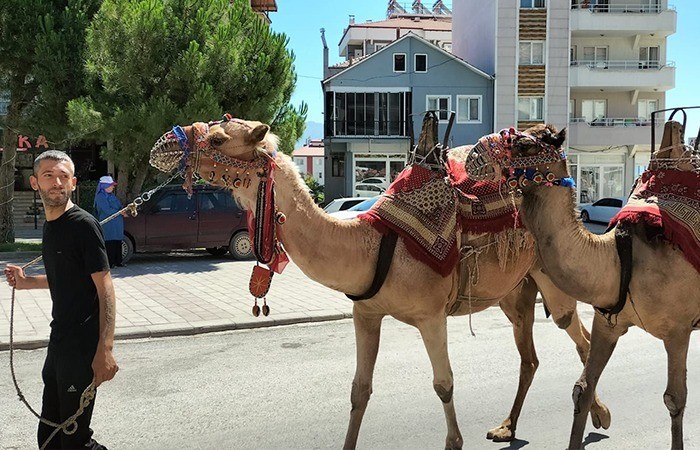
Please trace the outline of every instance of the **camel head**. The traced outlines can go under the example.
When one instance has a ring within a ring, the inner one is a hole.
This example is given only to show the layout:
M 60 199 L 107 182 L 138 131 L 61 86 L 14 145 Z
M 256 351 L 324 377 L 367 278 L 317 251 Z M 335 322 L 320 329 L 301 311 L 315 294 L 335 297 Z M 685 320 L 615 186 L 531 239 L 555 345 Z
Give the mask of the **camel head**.
M 566 157 L 561 147 L 566 139 L 566 130 L 558 131 L 552 125 L 539 124 L 521 132 L 512 128 L 482 137 L 467 156 L 466 167 L 470 178 L 506 183 L 511 191 L 543 184 L 556 184 L 569 185 L 574 181 L 570 178 L 566 165 Z
M 182 187 L 190 193 L 194 177 L 198 177 L 208 184 L 230 189 L 234 192 L 234 196 L 246 207 L 252 207 L 260 180 L 270 169 L 271 162 L 276 152 L 278 137 L 269 132 L 269 126 L 260 122 L 236 119 L 227 114 L 221 121 L 204 123 L 199 122 L 186 126 L 176 126 L 159 138 L 151 150 L 150 164 L 164 172 L 178 170 L 184 174 L 185 182 Z

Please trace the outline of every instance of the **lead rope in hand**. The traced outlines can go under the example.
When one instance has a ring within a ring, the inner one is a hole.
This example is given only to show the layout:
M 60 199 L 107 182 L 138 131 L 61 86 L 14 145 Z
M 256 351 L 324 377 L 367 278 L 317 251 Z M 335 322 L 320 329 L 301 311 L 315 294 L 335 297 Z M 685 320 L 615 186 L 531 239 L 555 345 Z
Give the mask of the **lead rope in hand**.
M 27 408 L 40 422 L 55 428 L 51 434 L 39 449 L 44 450 L 59 431 L 63 431 L 67 435 L 73 435 L 78 429 L 77 419 L 84 411 L 95 397 L 96 391 L 94 380 L 89 384 L 81 394 L 79 406 L 76 412 L 62 423 L 56 423 L 44 418 L 34 410 L 26 399 L 18 383 L 15 372 L 14 361 L 14 321 L 15 299 L 16 288 L 13 287 L 11 296 L 10 329 L 9 347 L 10 353 L 10 365 L 12 380 L 19 399 Z M 176 172 L 164 182 L 152 189 L 144 193 L 126 206 L 120 210 L 99 222 L 102 225 L 112 220 L 127 211 L 133 216 L 137 216 L 137 208 L 147 201 L 151 199 L 152 195 L 181 174 L 181 172 Z M 30 266 L 40 261 L 42 257 L 41 255 L 22 266 L 23 271 Z

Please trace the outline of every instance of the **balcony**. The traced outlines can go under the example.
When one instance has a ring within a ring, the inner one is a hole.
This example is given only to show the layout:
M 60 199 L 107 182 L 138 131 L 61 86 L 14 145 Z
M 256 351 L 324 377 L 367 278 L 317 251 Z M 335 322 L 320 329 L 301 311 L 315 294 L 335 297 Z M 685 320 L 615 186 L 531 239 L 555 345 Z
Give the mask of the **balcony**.
M 574 36 L 598 36 L 602 34 L 609 36 L 624 36 L 647 35 L 666 37 L 676 32 L 677 13 L 673 7 L 663 8 L 658 5 L 654 5 L 635 3 L 628 3 L 620 4 L 612 2 L 608 5 L 592 5 L 591 2 L 580 1 L 572 6 L 571 17 L 570 21 L 571 31 Z
M 333 120 L 329 124 L 331 128 L 326 128 L 326 137 L 362 137 L 383 138 L 410 137 L 409 125 L 405 121 L 399 120 L 379 120 L 371 121 L 372 120 L 361 121 Z
M 675 64 L 672 60 L 667 62 L 630 60 L 626 61 L 607 60 L 603 61 L 576 60 L 571 62 L 570 73 L 570 87 L 575 88 L 591 88 L 608 89 L 616 91 L 631 90 L 666 91 L 675 87 Z
M 597 118 L 590 121 L 584 118 L 571 118 L 569 121 L 568 138 L 571 146 L 606 146 L 629 145 L 650 145 L 651 139 L 651 128 L 652 124 L 650 120 L 634 117 L 632 118 Z M 656 127 L 656 134 L 660 137 L 663 133 L 664 119 L 657 120 Z

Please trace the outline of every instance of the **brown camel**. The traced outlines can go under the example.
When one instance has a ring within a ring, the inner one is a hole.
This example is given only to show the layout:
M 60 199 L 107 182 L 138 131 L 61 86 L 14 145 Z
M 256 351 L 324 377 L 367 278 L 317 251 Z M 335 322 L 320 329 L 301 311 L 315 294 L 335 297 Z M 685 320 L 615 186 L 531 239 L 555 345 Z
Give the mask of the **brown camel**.
M 461 285 L 459 267 L 445 278 L 410 255 L 403 240 L 399 238 L 386 280 L 373 298 L 353 303 L 353 315 L 356 337 L 357 366 L 351 393 L 352 408 L 344 448 L 355 448 L 362 419 L 372 391 L 372 377 L 378 350 L 382 318 L 388 315 L 419 329 L 433 369 L 434 389 L 442 402 L 447 424 L 446 449 L 460 449 L 463 443 L 456 418 L 453 396 L 453 376 L 448 356 L 446 317 L 478 312 L 498 303 L 512 323 L 521 360 L 519 386 L 511 412 L 501 425 L 488 432 L 488 438 L 499 441 L 513 439 L 522 405 L 538 364 L 532 337 L 535 295 L 538 287 L 557 324 L 566 330 L 576 344 L 581 360 L 585 361 L 589 346 L 589 335 L 578 318 L 575 298 L 562 293 L 537 269 L 532 239 L 520 229 L 513 238 L 522 245 L 507 260 L 500 256 L 505 250 L 503 245 L 493 245 L 497 240 L 494 236 L 462 234 L 461 242 L 464 273 L 479 273 Z M 256 176 L 267 161 L 273 161 L 276 210 L 287 216 L 284 224 L 278 226 L 278 237 L 297 266 L 310 278 L 334 290 L 353 295 L 363 294 L 373 282 L 381 236 L 372 226 L 361 220 L 341 221 L 329 216 L 314 203 L 295 165 L 288 156 L 275 152 L 276 138 L 263 123 L 228 119 L 221 122 L 184 127 L 163 136 L 151 151 L 151 164 L 166 172 L 175 168 L 183 161 L 183 145 L 187 148 L 189 168 L 212 184 L 230 188 L 235 198 L 246 210 L 254 212 L 259 205 L 257 193 L 261 178 Z M 610 423 L 609 411 L 597 398 L 591 414 L 594 425 L 607 428 Z M 466 156 L 466 148 L 451 152 L 452 157 Z M 537 284 L 524 281 L 529 273 Z
M 597 382 L 621 336 L 634 324 L 663 341 L 668 357 L 668 380 L 663 398 L 671 417 L 672 449 L 683 449 L 682 421 L 687 398 L 686 365 L 691 331 L 700 329 L 700 275 L 679 248 L 661 239 L 650 239 L 649 231 L 642 222 L 626 226 L 622 221 L 612 230 L 603 235 L 594 235 L 583 227 L 575 211 L 574 190 L 559 181 L 548 185 L 526 182 L 519 183 L 523 199 L 521 209 L 525 226 L 535 236 L 541 268 L 561 290 L 604 310 L 596 313 L 592 327 L 590 354 L 582 375 L 574 387 L 574 418 L 568 449 L 581 449 L 586 418 Z M 481 170 L 475 165 L 470 172 L 473 176 L 482 173 L 513 175 L 509 168 L 533 169 L 543 173 L 552 172 L 557 180 L 566 180 L 569 176 L 563 152 L 557 158 L 550 144 L 564 142 L 564 130 L 558 134 L 553 127 L 539 125 L 513 138 L 512 153 L 506 158 L 470 155 L 471 160 L 489 160 L 490 169 Z M 629 251 L 618 253 L 617 246 L 624 242 L 617 232 L 631 234 L 630 255 Z M 700 188 L 700 165 L 696 158 L 694 171 L 694 189 Z M 682 139 L 667 137 L 664 141 L 669 145 L 682 145 Z M 663 156 L 682 155 L 683 151 L 662 149 Z M 619 300 L 627 300 L 618 315 L 612 310 Z M 679 134 L 679 126 L 667 126 L 667 132 Z M 544 139 L 532 138 L 532 134 L 544 135 Z M 676 165 L 676 170 L 682 170 L 686 163 Z M 659 163 L 652 157 L 652 167 Z

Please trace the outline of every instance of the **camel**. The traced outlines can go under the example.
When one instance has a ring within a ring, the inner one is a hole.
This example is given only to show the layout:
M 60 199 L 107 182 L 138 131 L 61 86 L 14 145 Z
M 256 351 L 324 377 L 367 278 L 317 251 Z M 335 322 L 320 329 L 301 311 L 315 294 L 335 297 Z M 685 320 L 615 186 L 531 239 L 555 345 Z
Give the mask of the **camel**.
M 344 445 L 346 449 L 355 449 L 361 424 L 372 390 L 372 379 L 379 346 L 381 322 L 386 315 L 418 328 L 433 368 L 433 387 L 442 403 L 447 424 L 446 449 L 461 449 L 463 441 L 456 418 L 453 395 L 453 375 L 448 356 L 446 316 L 475 313 L 498 303 L 512 323 L 517 347 L 521 357 L 519 385 L 511 412 L 501 425 L 489 431 L 486 437 L 497 441 L 513 440 L 524 399 L 538 365 L 532 337 L 535 295 L 539 289 L 558 326 L 566 331 L 575 343 L 582 363 L 587 358 L 590 336 L 577 315 L 575 298 L 562 293 L 539 271 L 531 238 L 520 228 L 514 237 L 522 243 L 518 253 L 504 262 L 498 255 L 504 249 L 494 243 L 493 235 L 463 233 L 460 237 L 462 249 L 474 249 L 463 256 L 462 272 L 457 268 L 444 277 L 410 255 L 403 239 L 399 237 L 384 284 L 370 299 L 353 302 L 357 365 L 351 391 L 351 414 Z M 355 296 L 365 293 L 373 283 L 382 235 L 363 220 L 341 221 L 329 216 L 315 204 L 291 158 L 275 151 L 276 138 L 264 123 L 226 118 L 222 121 L 175 128 L 161 137 L 151 151 L 151 164 L 164 171 L 187 167 L 187 178 L 197 173 L 208 183 L 230 189 L 237 203 L 263 220 L 266 210 L 258 211 L 265 200 L 258 200 L 258 188 L 265 179 L 262 171 L 266 164 L 274 173 L 274 198 L 277 214 L 277 237 L 296 265 L 310 278 L 332 289 Z M 594 426 L 607 428 L 610 424 L 610 414 L 606 406 L 596 398 L 591 414 Z M 472 273 L 478 268 L 479 276 L 460 285 L 460 273 Z M 450 152 L 451 157 L 466 157 L 467 147 Z M 470 293 L 466 300 L 458 296 L 460 287 Z
M 513 180 L 513 170 L 555 174 L 556 182 L 539 184 L 527 180 L 517 183 L 522 194 L 521 215 L 526 228 L 535 236 L 541 268 L 562 291 L 600 308 L 595 315 L 591 332 L 591 349 L 583 373 L 573 388 L 574 416 L 568 449 L 581 449 L 587 413 L 598 381 L 620 337 L 632 326 L 638 326 L 663 342 L 668 356 L 668 380 L 663 398 L 671 418 L 672 449 L 683 449 L 683 416 L 687 399 L 686 374 L 687 356 L 691 331 L 700 329 L 700 267 L 692 264 L 679 248 L 663 239 L 650 238 L 652 229 L 646 227 L 643 219 L 640 223 L 618 222 L 614 229 L 603 235 L 595 235 L 587 231 L 579 220 L 574 205 L 575 191 L 564 180 L 569 179 L 565 155 L 549 144 L 563 142 L 565 130 L 559 133 L 550 125 L 539 125 L 520 134 L 511 129 L 512 148 L 505 158 L 491 155 L 470 155 L 470 161 L 488 161 L 489 169 L 475 164 L 467 171 L 472 175 L 495 174 Z M 694 171 L 688 171 L 691 189 L 700 189 L 700 164 L 696 155 L 671 167 L 677 172 L 695 161 Z M 662 143 L 662 149 L 652 157 L 650 168 L 664 164 L 669 168 L 670 155 L 680 156 L 689 150 L 664 148 Z M 667 134 L 680 133 L 680 126 L 667 123 L 665 145 L 682 146 L 682 140 Z

